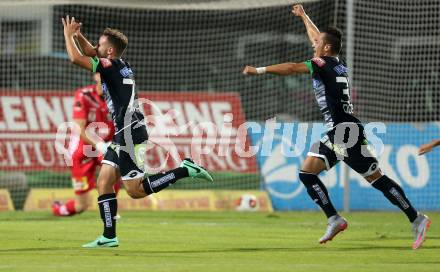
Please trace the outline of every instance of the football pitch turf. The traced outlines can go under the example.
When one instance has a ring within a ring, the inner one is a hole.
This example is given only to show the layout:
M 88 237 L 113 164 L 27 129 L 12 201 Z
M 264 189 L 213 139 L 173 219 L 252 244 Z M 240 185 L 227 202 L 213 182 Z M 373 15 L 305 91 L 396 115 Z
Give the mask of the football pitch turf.
M 326 245 L 319 245 L 317 241 L 324 231 L 326 226 L 324 216 L 316 212 L 263 213 L 181 212 L 123 212 L 118 223 L 118 238 L 121 245 L 117 248 L 83 249 L 81 245 L 94 239 L 100 234 L 101 224 L 97 212 L 89 212 L 75 217 L 63 218 L 54 218 L 49 213 L 35 212 L 0 212 L 0 271 L 174 271 L 219 271 L 223 272 L 238 271 L 381 271 L 440 271 L 440 217 L 440 213 L 428 213 L 433 222 L 428 233 L 428 239 L 420 250 L 415 251 L 411 249 L 412 239 L 410 225 L 401 213 L 383 212 L 357 212 L 344 215 L 349 221 L 349 228 Z

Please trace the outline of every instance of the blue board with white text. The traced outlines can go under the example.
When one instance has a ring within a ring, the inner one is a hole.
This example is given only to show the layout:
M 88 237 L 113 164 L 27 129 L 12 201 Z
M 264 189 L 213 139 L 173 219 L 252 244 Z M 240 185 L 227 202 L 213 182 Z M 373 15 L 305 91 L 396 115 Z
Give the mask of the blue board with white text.
M 393 123 L 389 124 L 377 123 L 370 123 L 365 125 L 367 136 L 370 142 L 375 148 L 383 172 L 402 186 L 408 197 L 416 208 L 422 210 L 440 210 L 440 148 L 422 156 L 418 156 L 418 149 L 421 144 L 431 141 L 435 136 L 439 137 L 440 127 L 437 123 Z M 326 129 L 321 123 L 281 123 L 267 122 L 250 124 L 248 130 L 257 159 L 262 180 L 262 187 L 269 193 L 275 210 L 311 210 L 318 209 L 308 195 L 298 176 L 301 165 L 306 156 L 311 144 L 317 141 L 325 134 Z M 350 169 L 349 173 L 350 195 L 350 208 L 356 210 L 385 210 L 396 209 L 381 193 L 373 188 L 357 173 Z M 344 179 L 341 162 L 329 171 L 324 171 L 320 177 L 328 189 L 331 199 L 338 210 L 343 207 Z

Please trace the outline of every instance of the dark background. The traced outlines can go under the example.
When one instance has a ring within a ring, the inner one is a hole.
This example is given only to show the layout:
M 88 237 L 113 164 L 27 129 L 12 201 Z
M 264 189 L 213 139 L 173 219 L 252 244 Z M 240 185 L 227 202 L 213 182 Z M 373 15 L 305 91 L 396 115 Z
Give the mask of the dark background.
M 119 28 L 129 37 L 129 46 L 124 57 L 134 68 L 138 90 L 147 91 L 180 91 L 239 92 L 247 119 L 262 121 L 275 116 L 289 120 L 312 121 L 321 121 L 321 117 L 315 102 L 309 75 L 281 77 L 267 75 L 258 77 L 245 77 L 240 72 L 245 65 L 263 66 L 277 63 L 303 61 L 311 57 L 312 53 L 302 22 L 290 14 L 290 6 L 228 11 L 177 11 L 113 8 L 73 5 L 53 6 L 53 54 L 42 56 L 32 50 L 24 50 L 20 53 L 0 54 L 0 87 L 4 89 L 27 90 L 39 89 L 48 90 L 71 90 L 91 82 L 91 74 L 70 64 L 65 53 L 63 33 L 60 18 L 66 14 L 73 15 L 83 23 L 83 33 L 95 44 L 105 26 Z M 366 121 L 432 121 L 438 119 L 439 101 L 439 69 L 440 4 L 436 1 L 386 1 L 379 4 L 358 0 L 355 9 L 355 48 L 352 94 L 356 114 Z M 318 27 L 335 24 L 345 32 L 345 1 L 323 1 L 305 4 L 305 9 Z M 25 22 L 20 26 L 2 24 L 2 31 L 16 27 L 27 27 Z M 343 59 L 346 52 L 344 42 Z

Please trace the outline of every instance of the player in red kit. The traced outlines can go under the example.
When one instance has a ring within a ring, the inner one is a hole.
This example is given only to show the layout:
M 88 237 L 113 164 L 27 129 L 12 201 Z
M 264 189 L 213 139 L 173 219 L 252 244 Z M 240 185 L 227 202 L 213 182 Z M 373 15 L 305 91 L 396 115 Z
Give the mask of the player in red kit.
M 73 107 L 73 119 L 77 127 L 77 131 L 73 134 L 74 140 L 69 150 L 72 155 L 72 166 L 71 170 L 72 184 L 75 194 L 75 198 L 71 199 L 64 203 L 55 200 L 52 206 L 52 211 L 55 216 L 69 216 L 83 212 L 91 205 L 91 195 L 88 193 L 96 187 L 96 181 L 95 174 L 97 167 L 101 165 L 102 159 L 113 136 L 115 131 L 112 119 L 110 115 L 105 101 L 102 95 L 102 90 L 101 81 L 99 73 L 94 73 L 93 78 L 96 84 L 76 89 Z M 120 187 L 120 182 L 117 182 L 114 187 L 117 193 Z

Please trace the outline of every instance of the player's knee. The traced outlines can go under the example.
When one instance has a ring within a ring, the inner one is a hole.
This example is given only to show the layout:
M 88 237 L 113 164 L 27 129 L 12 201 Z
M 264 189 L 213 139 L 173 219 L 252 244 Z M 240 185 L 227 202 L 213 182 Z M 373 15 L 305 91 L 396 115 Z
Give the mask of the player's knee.
M 96 183 L 99 191 L 99 188 L 105 186 L 106 184 L 106 179 L 100 176 L 99 176 Z
M 97 184 L 98 192 L 103 193 L 108 192 L 113 190 L 113 188 L 115 181 L 110 178 L 103 176 L 105 177 L 98 177 Z
M 138 188 L 132 187 L 127 187 L 125 188 L 127 193 L 131 198 L 136 199 L 142 198 L 145 197 L 145 193 L 140 191 Z
M 104 175 L 100 176 L 102 175 L 98 176 L 97 183 L 99 185 L 104 185 L 113 183 L 111 179 L 107 176 Z
M 301 168 L 301 172 L 309 173 L 317 175 L 326 169 L 327 169 L 324 159 L 318 157 L 308 156 L 304 162 L 303 163 Z
M 381 169 L 378 168 L 375 172 L 369 175 L 364 177 L 367 182 L 371 183 L 383 176 L 383 174 L 381 170 Z

